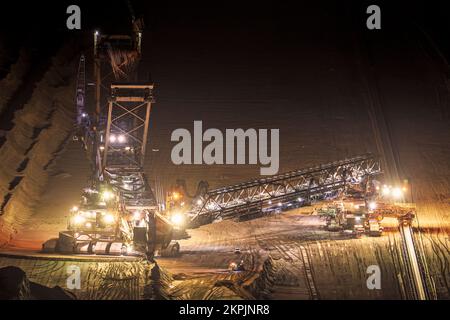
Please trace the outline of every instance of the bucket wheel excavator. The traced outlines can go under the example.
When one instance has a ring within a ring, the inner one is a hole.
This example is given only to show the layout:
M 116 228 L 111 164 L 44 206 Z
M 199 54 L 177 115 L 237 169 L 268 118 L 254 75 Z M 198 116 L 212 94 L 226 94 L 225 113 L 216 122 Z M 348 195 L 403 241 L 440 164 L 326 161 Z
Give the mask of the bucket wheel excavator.
M 144 164 L 153 94 L 153 83 L 136 81 L 137 66 L 141 56 L 143 21 L 136 18 L 131 9 L 132 20 L 131 33 L 122 35 L 105 35 L 95 31 L 92 63 L 87 63 L 84 54 L 80 57 L 76 95 L 77 122 L 74 138 L 82 144 L 92 169 L 89 185 L 83 190 L 79 204 L 72 208 L 67 230 L 60 232 L 58 238 L 48 240 L 43 245 L 43 251 L 69 254 L 144 255 L 152 258 L 157 250 L 163 254 L 178 255 L 181 246 L 173 239 L 187 238 L 186 230 L 225 219 L 245 220 L 310 204 L 317 201 L 331 202 L 336 199 L 357 198 L 366 205 L 366 227 L 361 223 L 354 223 L 353 231 L 367 229 L 374 235 L 382 234 L 376 223 L 382 216 L 393 215 L 406 222 L 413 218 L 413 210 L 400 210 L 392 206 L 370 207 L 370 195 L 374 193 L 372 179 L 381 173 L 380 162 L 374 155 L 368 154 L 219 188 L 209 190 L 207 182 L 201 182 L 195 194 L 191 195 L 187 192 L 185 184 L 181 179 L 166 197 L 166 201 L 157 201 L 144 173 Z M 337 207 L 324 213 L 331 229 L 340 229 L 351 219 L 336 219 L 340 211 Z M 93 65 L 93 81 L 87 82 L 86 65 Z
M 89 185 L 84 189 L 79 204 L 73 207 L 71 211 L 67 230 L 60 232 L 58 238 L 49 240 L 43 244 L 43 252 L 57 252 L 71 254 L 101 254 L 110 255 L 143 254 L 152 256 L 156 250 L 169 249 L 176 254 L 179 249 L 178 244 L 171 244 L 173 224 L 160 213 L 153 193 L 143 170 L 153 95 L 153 83 L 136 81 L 137 68 L 141 55 L 143 20 L 136 19 L 131 9 L 132 23 L 132 30 L 130 34 L 114 35 L 106 35 L 94 32 L 93 69 L 93 82 L 88 83 L 86 73 L 86 58 L 82 54 L 79 64 L 76 94 L 77 121 L 74 139 L 80 141 L 87 155 L 92 169 Z M 93 97 L 88 96 L 87 91 L 93 91 Z

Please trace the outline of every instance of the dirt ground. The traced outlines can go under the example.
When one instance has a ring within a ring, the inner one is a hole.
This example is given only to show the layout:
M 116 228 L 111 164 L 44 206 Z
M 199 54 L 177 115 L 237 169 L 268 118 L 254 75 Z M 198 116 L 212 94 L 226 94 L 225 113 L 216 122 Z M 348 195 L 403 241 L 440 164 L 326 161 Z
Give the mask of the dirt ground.
M 400 248 L 398 231 L 388 231 L 381 237 L 364 237 L 360 239 L 353 239 L 336 232 L 328 232 L 323 229 L 324 221 L 312 213 L 311 206 L 272 216 L 244 222 L 223 221 L 188 231 L 191 238 L 180 241 L 181 256 L 170 258 L 157 257 L 156 261 L 163 272 L 163 297 L 170 299 L 403 299 L 404 295 L 402 260 L 398 255 Z M 64 261 L 64 257 L 49 260 L 23 259 L 15 257 L 0 257 L 0 266 L 14 265 L 22 268 L 28 273 L 31 280 L 44 285 L 66 287 L 67 267 L 74 264 L 80 267 L 82 276 L 82 290 L 71 290 L 81 299 L 140 299 L 150 297 L 143 295 L 153 282 L 148 279 L 151 266 L 141 261 L 134 262 L 82 261 Z M 448 235 L 429 231 L 421 233 L 429 271 L 432 277 L 438 299 L 449 299 L 448 245 L 449 241 Z M 379 266 L 381 271 L 381 290 L 368 290 L 366 283 L 368 277 L 367 268 L 373 265 Z M 243 261 L 244 270 L 234 272 L 229 270 L 230 263 Z M 30 250 L 22 246 L 6 249 L 16 254 Z
M 249 297 L 271 299 L 402 299 L 401 271 L 400 262 L 394 251 L 399 247 L 399 236 L 395 229 L 378 238 L 374 237 L 364 237 L 360 239 L 350 239 L 339 233 L 323 231 L 323 222 L 319 217 L 310 215 L 312 209 L 308 207 L 274 216 L 243 222 L 224 221 L 190 231 L 191 239 L 181 241 L 182 255 L 178 258 L 163 258 L 159 260 L 160 265 L 181 280 L 174 282 L 170 291 L 175 297 L 199 299 L 206 298 L 220 298 L 220 294 L 214 295 L 206 290 L 221 280 L 231 280 L 241 288 L 235 290 L 242 298 Z M 423 235 L 431 274 L 435 282 L 438 299 L 449 299 L 448 248 L 448 236 L 442 234 L 433 236 L 432 242 L 428 233 Z M 382 282 L 381 290 L 368 290 L 366 283 L 368 277 L 367 268 L 372 265 L 380 266 Z M 245 271 L 234 273 L 227 272 L 228 264 L 241 260 L 245 262 Z M 241 254 L 234 254 L 236 248 L 240 248 Z M 429 246 L 434 246 L 435 253 Z

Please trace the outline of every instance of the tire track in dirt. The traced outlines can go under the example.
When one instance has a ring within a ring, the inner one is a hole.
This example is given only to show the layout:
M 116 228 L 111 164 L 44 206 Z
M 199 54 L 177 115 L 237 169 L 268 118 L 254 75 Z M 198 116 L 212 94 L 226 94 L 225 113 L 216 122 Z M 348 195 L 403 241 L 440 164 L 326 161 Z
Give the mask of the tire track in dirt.
M 274 273 L 272 285 L 269 285 L 270 297 L 272 299 L 314 299 L 308 277 L 308 272 L 305 268 L 305 262 L 301 256 L 294 254 L 295 251 L 301 251 L 300 247 L 291 241 L 280 238 L 265 238 L 261 237 L 257 239 L 260 247 L 265 248 L 270 248 L 269 255 L 273 262 Z

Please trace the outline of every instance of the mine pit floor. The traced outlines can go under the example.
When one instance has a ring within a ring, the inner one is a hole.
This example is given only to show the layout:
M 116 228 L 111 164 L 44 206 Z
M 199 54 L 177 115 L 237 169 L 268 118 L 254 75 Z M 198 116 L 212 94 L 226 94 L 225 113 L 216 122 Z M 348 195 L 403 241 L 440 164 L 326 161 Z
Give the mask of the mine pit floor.
M 323 229 L 324 221 L 312 214 L 312 208 L 305 207 L 280 214 L 243 222 L 224 221 L 189 230 L 190 238 L 180 241 L 181 253 L 179 257 L 157 257 L 156 262 L 160 269 L 156 280 L 150 278 L 155 265 L 138 257 L 72 256 L 44 254 L 29 250 L 14 248 L 4 249 L 0 255 L 0 267 L 12 265 L 22 268 L 32 281 L 51 287 L 56 285 L 66 288 L 67 267 L 75 265 L 80 267 L 82 279 L 82 289 L 74 292 L 80 299 L 142 299 L 153 295 L 148 293 L 148 288 L 156 284 L 159 294 L 168 299 L 402 299 L 402 288 L 399 279 L 401 265 L 398 260 L 400 238 L 395 229 L 389 229 L 380 237 L 363 237 L 359 239 L 352 239 L 337 232 L 328 232 Z M 450 280 L 446 267 L 448 263 L 448 233 L 423 233 L 424 247 L 439 299 L 450 299 L 448 284 Z M 382 290 L 367 290 L 367 266 L 378 265 L 381 270 Z M 244 271 L 234 272 L 229 270 L 230 263 L 243 261 Z M 238 247 L 240 254 L 234 253 Z

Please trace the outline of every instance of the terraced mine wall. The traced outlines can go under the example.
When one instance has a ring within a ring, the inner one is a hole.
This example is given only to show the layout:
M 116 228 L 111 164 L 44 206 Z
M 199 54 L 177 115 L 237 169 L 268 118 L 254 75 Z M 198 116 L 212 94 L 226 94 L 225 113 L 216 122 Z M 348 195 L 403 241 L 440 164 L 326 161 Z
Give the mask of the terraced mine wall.
M 41 196 L 45 192 L 50 166 L 62 149 L 64 144 L 70 136 L 73 128 L 74 118 L 73 98 L 74 86 L 74 72 L 77 55 L 77 51 L 73 44 L 67 44 L 58 51 L 56 55 L 52 58 L 50 67 L 36 84 L 30 99 L 14 115 L 12 129 L 6 133 L 5 138 L 0 147 L 0 217 L 0 246 L 7 244 L 31 215 Z M 26 55 L 21 55 L 17 64 L 12 66 L 12 71 L 20 71 L 15 75 L 3 79 L 0 83 L 5 88 L 9 87 L 11 92 L 19 85 L 20 79 L 11 79 L 19 76 L 21 68 L 27 68 L 20 60 L 26 60 Z M 2 91 L 2 101 L 8 102 L 8 91 Z

